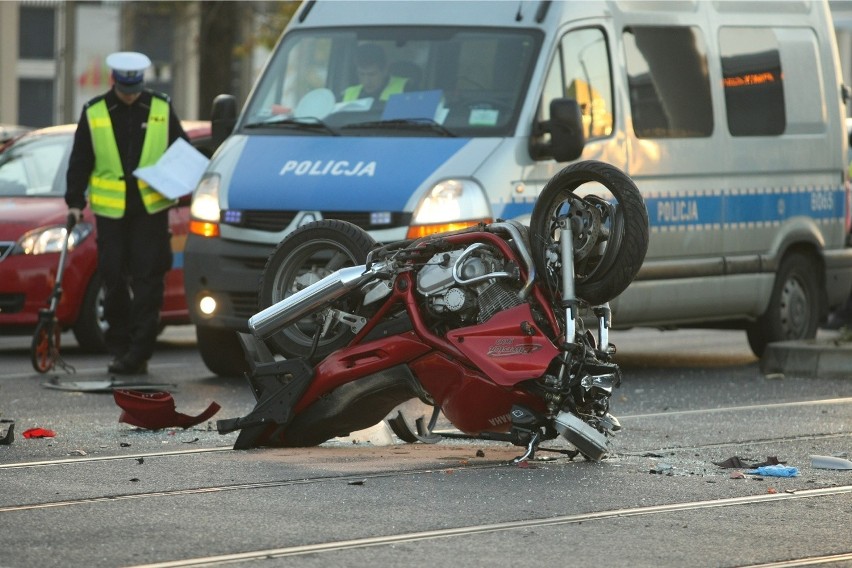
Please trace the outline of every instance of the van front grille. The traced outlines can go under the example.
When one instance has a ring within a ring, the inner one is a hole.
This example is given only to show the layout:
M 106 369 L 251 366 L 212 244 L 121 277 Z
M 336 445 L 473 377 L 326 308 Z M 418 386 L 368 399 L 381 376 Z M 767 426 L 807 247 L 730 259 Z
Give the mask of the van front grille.
M 254 230 L 273 232 L 279 232 L 285 230 L 297 216 L 300 211 L 243 210 L 239 211 L 230 210 L 222 212 L 222 223 Z M 365 230 L 376 230 L 409 226 L 411 219 L 411 214 L 402 212 L 390 212 L 390 214 L 378 215 L 368 211 L 364 212 L 340 211 L 321 211 L 320 213 L 324 219 L 335 219 L 347 221 Z

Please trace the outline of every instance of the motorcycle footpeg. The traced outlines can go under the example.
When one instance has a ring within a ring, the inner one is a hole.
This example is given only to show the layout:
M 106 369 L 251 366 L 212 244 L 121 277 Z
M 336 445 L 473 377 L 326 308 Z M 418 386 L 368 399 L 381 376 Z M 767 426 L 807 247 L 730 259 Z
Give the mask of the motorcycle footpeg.
M 563 411 L 558 414 L 554 420 L 556 428 L 563 437 L 574 446 L 585 456 L 591 460 L 597 462 L 604 458 L 608 452 L 606 436 L 573 414 Z

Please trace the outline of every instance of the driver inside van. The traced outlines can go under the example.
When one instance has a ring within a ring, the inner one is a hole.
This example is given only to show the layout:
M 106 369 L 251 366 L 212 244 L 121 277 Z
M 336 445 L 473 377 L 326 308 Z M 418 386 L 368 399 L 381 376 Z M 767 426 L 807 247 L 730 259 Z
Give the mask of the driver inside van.
M 349 102 L 370 97 L 379 101 L 386 102 L 391 95 L 404 92 L 408 78 L 391 75 L 389 71 L 386 55 L 382 47 L 375 44 L 362 44 L 357 49 L 354 57 L 359 83 L 345 89 L 343 93 L 342 102 Z

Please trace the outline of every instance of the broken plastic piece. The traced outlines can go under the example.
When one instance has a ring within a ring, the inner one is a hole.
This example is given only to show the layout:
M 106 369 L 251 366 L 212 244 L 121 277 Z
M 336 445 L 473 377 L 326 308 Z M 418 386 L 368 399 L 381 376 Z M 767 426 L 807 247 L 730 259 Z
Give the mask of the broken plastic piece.
M 747 473 L 752 474 L 776 477 L 795 477 L 799 475 L 797 468 L 788 466 L 778 465 L 770 465 L 761 467 L 748 471 Z
M 0 423 L 9 424 L 8 428 L 5 433 L 0 438 L 0 445 L 10 445 L 14 440 L 14 420 L 6 419 L 1 419 Z
M 812 468 L 824 469 L 845 470 L 852 470 L 852 461 L 839 457 L 830 456 L 810 455 Z
M 36 438 L 55 437 L 55 432 L 51 430 L 42 428 L 32 428 L 27 430 L 22 433 L 25 438 Z
M 749 468 L 753 466 L 747 463 L 741 458 L 738 456 L 733 456 L 724 461 L 718 462 L 712 462 L 716 465 L 723 468 L 735 468 L 733 469 Z
M 115 390 L 113 393 L 116 404 L 124 410 L 118 421 L 142 428 L 154 430 L 170 427 L 180 427 L 185 429 L 209 419 L 219 411 L 221 407 L 216 402 L 212 402 L 205 411 L 194 417 L 175 411 L 175 402 L 171 394 L 167 392 L 155 392 L 151 393 L 129 390 Z
M 718 466 L 724 468 L 744 469 L 745 468 L 756 468 L 773 465 L 782 465 L 786 463 L 778 460 L 778 458 L 774 456 L 768 456 L 765 462 L 752 464 L 748 463 L 738 456 L 734 456 L 721 462 L 712 462 Z

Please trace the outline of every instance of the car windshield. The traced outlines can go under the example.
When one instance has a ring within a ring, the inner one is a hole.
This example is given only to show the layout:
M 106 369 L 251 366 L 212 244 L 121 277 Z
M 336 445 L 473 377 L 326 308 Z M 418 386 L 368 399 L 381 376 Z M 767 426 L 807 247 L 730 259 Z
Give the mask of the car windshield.
M 379 27 L 296 31 L 288 34 L 272 58 L 241 119 L 242 128 L 306 135 L 379 136 L 506 136 L 512 133 L 517 122 L 522 100 L 542 40 L 540 31 L 494 28 L 463 28 Z
M 0 154 L 0 197 L 51 196 L 63 196 L 65 189 L 65 171 L 69 154 L 73 139 L 73 134 L 30 137 L 26 137 L 19 140 Z

